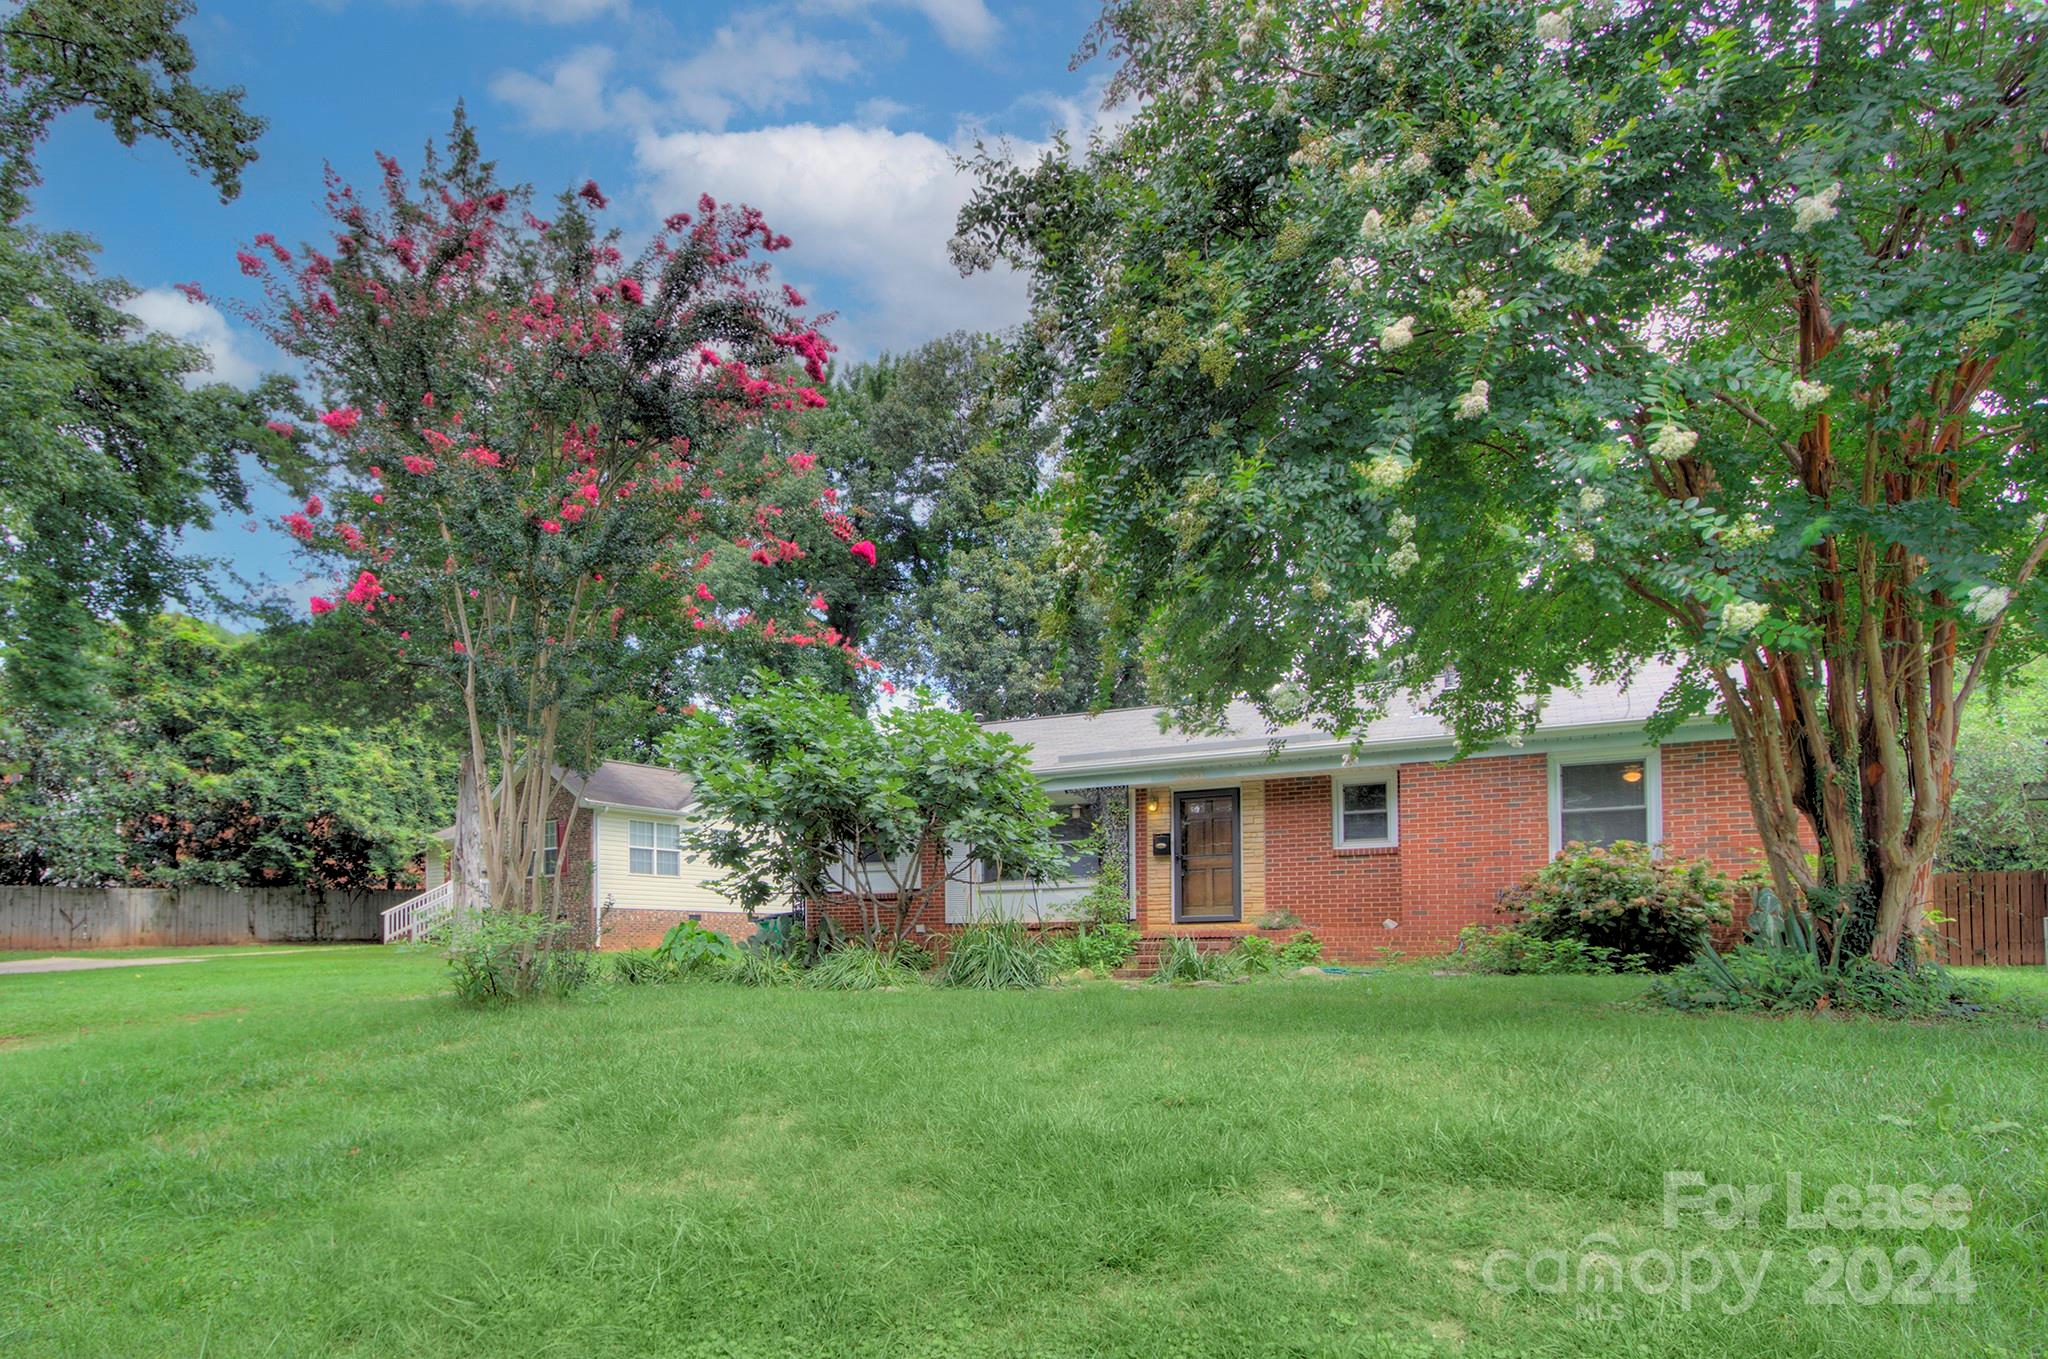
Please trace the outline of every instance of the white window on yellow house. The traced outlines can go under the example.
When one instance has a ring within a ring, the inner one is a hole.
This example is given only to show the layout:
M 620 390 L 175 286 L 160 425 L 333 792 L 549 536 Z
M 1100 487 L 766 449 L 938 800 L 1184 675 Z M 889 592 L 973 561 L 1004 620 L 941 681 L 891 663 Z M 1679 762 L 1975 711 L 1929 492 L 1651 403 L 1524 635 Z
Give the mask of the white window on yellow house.
M 560 840 L 559 824 L 557 820 L 551 819 L 546 822 L 544 837 L 538 858 L 538 867 L 539 877 L 553 877 L 557 871 Z
M 629 868 L 630 873 L 662 876 L 680 876 L 680 861 L 679 828 L 675 823 L 632 820 L 628 824 Z

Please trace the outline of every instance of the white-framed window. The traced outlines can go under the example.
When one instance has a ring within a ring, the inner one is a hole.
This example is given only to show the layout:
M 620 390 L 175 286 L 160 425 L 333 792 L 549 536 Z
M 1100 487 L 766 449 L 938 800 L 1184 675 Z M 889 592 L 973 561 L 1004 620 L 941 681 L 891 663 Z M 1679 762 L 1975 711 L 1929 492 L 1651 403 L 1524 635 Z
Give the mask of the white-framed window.
M 558 870 L 560 843 L 560 826 L 557 820 L 551 819 L 546 822 L 544 841 L 541 848 L 540 863 L 540 872 L 542 877 L 553 877 Z
M 1389 847 L 1398 844 L 1398 777 L 1394 769 L 1348 771 L 1335 776 L 1333 791 L 1333 841 L 1337 848 Z
M 1063 799 L 1056 795 L 1051 799 L 1057 819 L 1051 829 L 1051 838 L 1064 854 L 1065 866 L 1056 879 L 1061 882 L 1092 882 L 1101 873 L 1101 856 L 1097 840 L 1100 808 L 1093 797 Z M 973 870 L 973 879 L 978 883 L 996 883 L 1015 879 L 1007 877 L 1003 866 L 990 859 L 978 860 Z
M 681 857 L 678 825 L 672 822 L 630 820 L 628 824 L 629 873 L 663 876 L 680 876 Z
M 1551 848 L 1553 855 L 1571 842 L 1603 847 L 1624 839 L 1653 846 L 1661 840 L 1661 764 L 1657 751 L 1552 756 L 1550 770 Z

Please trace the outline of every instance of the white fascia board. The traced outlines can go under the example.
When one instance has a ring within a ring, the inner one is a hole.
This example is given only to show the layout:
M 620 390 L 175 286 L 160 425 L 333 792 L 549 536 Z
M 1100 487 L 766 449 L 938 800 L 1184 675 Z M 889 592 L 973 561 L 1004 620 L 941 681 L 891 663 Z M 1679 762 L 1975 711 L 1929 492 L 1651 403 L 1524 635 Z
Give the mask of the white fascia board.
M 1137 758 L 1064 763 L 1034 772 L 1048 791 L 1064 791 L 1114 784 L 1178 783 L 1327 772 L 1349 768 L 1412 763 L 1443 763 L 1459 758 L 1454 744 L 1438 736 L 1411 741 L 1374 743 L 1352 752 L 1351 743 L 1327 738 L 1284 746 L 1277 756 L 1266 756 L 1263 743 L 1236 756 L 1215 751 L 1168 752 Z M 1500 743 L 1465 757 L 1471 759 L 1542 753 L 1633 737 L 1638 749 L 1650 745 L 1643 735 L 1645 719 L 1536 732 L 1517 747 Z M 1729 729 L 1716 719 L 1706 718 L 1684 723 L 1660 744 L 1668 745 L 1727 738 Z

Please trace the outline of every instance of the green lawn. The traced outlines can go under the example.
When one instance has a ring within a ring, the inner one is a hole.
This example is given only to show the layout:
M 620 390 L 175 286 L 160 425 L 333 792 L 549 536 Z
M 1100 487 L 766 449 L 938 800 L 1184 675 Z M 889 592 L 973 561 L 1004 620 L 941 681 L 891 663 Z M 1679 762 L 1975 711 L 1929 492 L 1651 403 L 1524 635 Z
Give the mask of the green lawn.
M 0 1354 L 29 1356 L 682 1355 L 2040 1355 L 2048 1320 L 2048 1031 L 2026 1022 L 1939 1027 L 1683 1016 L 1632 1009 L 1625 980 L 1433 978 L 1426 971 L 1182 990 L 1100 984 L 1029 994 L 752 992 L 708 985 L 621 990 L 510 1011 L 467 1010 L 444 998 L 435 961 L 394 951 L 335 949 L 0 981 Z M 1777 1194 L 1754 1228 L 1661 1223 L 1667 1169 L 1738 1183 L 1960 1182 L 1977 1198 L 1966 1230 L 1790 1229 Z M 1734 1314 L 1735 1285 L 1711 1295 L 1498 1293 L 1484 1282 L 1490 1250 L 1577 1252 L 1589 1233 L 1610 1233 L 1614 1252 L 1734 1250 L 1746 1271 L 1775 1251 L 1755 1304 Z M 1973 1300 L 1926 1305 L 1806 1302 L 1811 1249 L 1926 1246 L 1937 1260 L 1960 1241 L 1972 1251 Z

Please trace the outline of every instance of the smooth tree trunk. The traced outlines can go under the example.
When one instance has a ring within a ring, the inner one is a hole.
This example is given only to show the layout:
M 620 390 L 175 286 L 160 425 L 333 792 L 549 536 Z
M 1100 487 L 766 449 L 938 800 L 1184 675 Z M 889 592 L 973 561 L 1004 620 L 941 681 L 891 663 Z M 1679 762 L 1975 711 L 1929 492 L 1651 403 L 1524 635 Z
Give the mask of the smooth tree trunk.
M 461 763 L 451 875 L 455 910 L 460 913 L 489 908 L 490 902 L 486 878 L 483 825 L 484 773 L 473 756 L 466 754 Z

